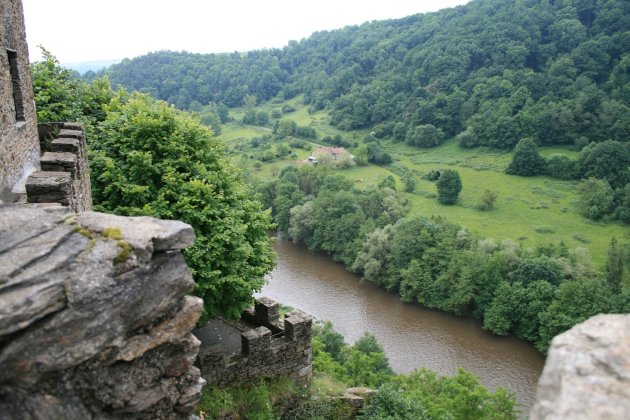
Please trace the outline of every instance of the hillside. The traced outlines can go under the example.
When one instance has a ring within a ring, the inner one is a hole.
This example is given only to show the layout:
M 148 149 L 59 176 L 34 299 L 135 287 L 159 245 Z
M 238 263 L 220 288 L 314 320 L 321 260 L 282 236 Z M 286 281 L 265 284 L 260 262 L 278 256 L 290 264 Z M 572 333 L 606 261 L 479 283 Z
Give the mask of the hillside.
M 628 85 L 630 64 L 630 4 L 622 0 L 602 1 L 473 0 L 465 6 L 394 20 L 371 22 L 334 31 L 317 32 L 301 42 L 292 41 L 282 49 L 254 51 L 243 54 L 191 54 L 183 52 L 159 52 L 121 62 L 106 71 L 114 84 L 120 84 L 132 90 L 146 91 L 181 108 L 216 102 L 232 107 L 242 105 L 249 94 L 259 103 L 277 97 L 289 99 L 300 93 L 311 110 L 329 109 L 331 124 L 343 130 L 370 128 L 382 137 L 390 135 L 413 144 L 420 143 L 412 134 L 415 126 L 430 124 L 441 130 L 446 138 L 465 132 L 465 146 L 485 145 L 495 148 L 511 148 L 523 137 L 532 137 L 541 145 L 586 143 L 609 139 L 623 141 L 630 136 L 630 89 Z

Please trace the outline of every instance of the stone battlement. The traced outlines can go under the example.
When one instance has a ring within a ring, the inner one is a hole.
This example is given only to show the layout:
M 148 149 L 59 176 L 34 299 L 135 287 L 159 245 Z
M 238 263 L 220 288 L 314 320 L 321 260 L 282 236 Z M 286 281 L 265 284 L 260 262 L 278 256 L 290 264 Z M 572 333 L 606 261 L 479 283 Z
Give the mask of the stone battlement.
M 213 345 L 202 338 L 202 346 L 199 356 L 199 362 L 203 377 L 211 385 L 221 386 L 252 382 L 260 378 L 268 378 L 289 377 L 301 383 L 308 381 L 312 374 L 312 359 L 311 334 L 312 318 L 298 311 L 293 311 L 286 314 L 283 320 L 280 319 L 279 304 L 268 298 L 261 298 L 256 301 L 255 307 L 245 311 L 241 320 L 255 327 L 246 330 L 245 323 L 233 324 L 233 331 L 223 333 L 227 335 L 240 334 L 240 348 L 231 348 L 227 346 Z M 205 335 L 205 331 L 196 331 L 199 337 Z M 229 341 L 229 337 L 219 337 L 219 339 Z M 203 328 L 213 328 L 209 325 Z
M 40 160 L 41 170 L 31 174 L 26 181 L 27 203 L 57 203 L 69 207 L 76 212 L 92 210 L 92 202 L 88 164 L 86 149 L 86 139 L 84 127 L 78 123 L 69 123 L 46 123 L 38 125 L 40 145 L 43 154 Z

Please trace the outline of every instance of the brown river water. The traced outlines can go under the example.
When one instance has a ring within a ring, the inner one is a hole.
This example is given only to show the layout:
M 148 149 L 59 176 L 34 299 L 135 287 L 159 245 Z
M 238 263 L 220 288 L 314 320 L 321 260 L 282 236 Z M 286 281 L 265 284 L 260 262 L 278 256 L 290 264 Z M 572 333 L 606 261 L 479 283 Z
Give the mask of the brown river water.
M 530 344 L 512 337 L 499 337 L 482 330 L 481 322 L 472 319 L 460 318 L 441 312 L 425 308 L 417 304 L 402 303 L 397 296 L 364 281 L 358 276 L 347 272 L 343 266 L 324 256 L 315 255 L 304 247 L 277 237 L 275 248 L 278 255 L 277 267 L 268 278 L 269 282 L 258 295 L 268 297 L 306 312 L 318 319 L 331 321 L 347 342 L 352 343 L 366 331 L 376 336 L 384 348 L 394 370 L 399 373 L 406 373 L 418 368 L 428 368 L 442 375 L 454 375 L 460 366 L 480 377 L 481 382 L 491 390 L 502 386 L 515 393 L 526 414 L 531 407 L 535 397 L 536 385 L 544 364 L 544 357 Z

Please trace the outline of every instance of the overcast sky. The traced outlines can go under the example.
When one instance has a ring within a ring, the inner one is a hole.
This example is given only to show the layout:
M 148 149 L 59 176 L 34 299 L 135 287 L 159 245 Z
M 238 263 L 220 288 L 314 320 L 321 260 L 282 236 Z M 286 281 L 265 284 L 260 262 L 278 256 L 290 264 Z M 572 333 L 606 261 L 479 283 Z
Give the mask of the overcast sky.
M 130 58 L 152 51 L 164 50 L 200 52 L 231 52 L 284 46 L 291 40 L 300 40 L 319 30 L 335 29 L 368 21 L 402 17 L 421 12 L 433 11 L 466 3 L 467 0 L 267 0 L 108 0 L 104 1 L 84 0 L 23 0 L 25 18 L 31 61 L 42 59 L 37 45 L 42 45 L 51 52 L 63 63 Z

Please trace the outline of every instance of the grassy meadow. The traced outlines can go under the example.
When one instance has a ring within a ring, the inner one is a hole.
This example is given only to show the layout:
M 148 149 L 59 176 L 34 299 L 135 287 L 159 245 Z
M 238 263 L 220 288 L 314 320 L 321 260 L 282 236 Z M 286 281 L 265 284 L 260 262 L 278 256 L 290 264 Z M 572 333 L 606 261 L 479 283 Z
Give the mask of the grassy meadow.
M 605 269 L 609 241 L 614 236 L 622 243 L 630 243 L 630 229 L 619 223 L 591 221 L 581 216 L 577 209 L 577 182 L 556 180 L 545 176 L 525 177 L 507 175 L 503 172 L 512 159 L 512 153 L 482 148 L 462 149 L 453 138 L 438 147 L 421 149 L 381 139 L 381 146 L 395 159 L 391 166 L 358 166 L 340 171 L 359 187 L 377 184 L 390 174 L 396 178 L 399 192 L 404 188 L 398 174 L 409 170 L 417 184 L 414 193 L 404 193 L 410 202 L 410 214 L 439 215 L 485 237 L 497 240 L 511 239 L 525 247 L 533 247 L 563 241 L 569 249 L 580 247 L 588 250 L 595 269 Z M 240 166 L 257 181 L 274 178 L 284 166 L 298 164 L 310 155 L 310 151 L 320 146 L 317 140 L 307 141 L 307 149 L 291 148 L 290 155 L 256 164 L 256 155 L 261 149 L 251 147 L 250 140 L 270 133 L 276 120 L 272 118 L 267 127 L 241 125 L 244 109 L 231 109 L 230 114 L 234 121 L 223 125 L 221 136 L 232 153 L 241 157 Z M 310 126 L 316 129 L 319 138 L 339 134 L 345 139 L 361 143 L 367 131 L 344 132 L 328 125 L 328 114 L 323 110 L 310 115 L 300 96 L 286 102 L 272 101 L 256 108 L 268 112 L 279 111 L 287 104 L 293 106 L 296 110 L 281 117 L 294 120 L 299 126 Z M 435 184 L 422 178 L 431 170 L 456 169 L 461 176 L 463 187 L 457 204 L 450 206 L 438 204 Z M 559 147 L 540 148 L 540 153 L 547 158 L 555 154 L 564 155 L 574 159 L 579 155 L 575 150 Z M 480 210 L 481 197 L 486 189 L 496 192 L 497 198 L 494 208 L 486 211 Z M 289 144 L 293 139 L 289 138 L 263 146 L 272 151 L 278 143 Z

